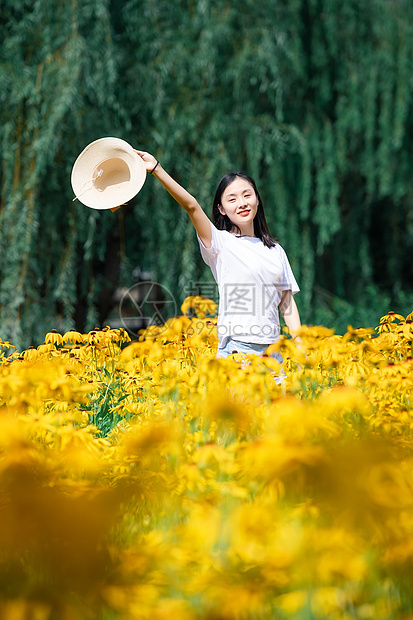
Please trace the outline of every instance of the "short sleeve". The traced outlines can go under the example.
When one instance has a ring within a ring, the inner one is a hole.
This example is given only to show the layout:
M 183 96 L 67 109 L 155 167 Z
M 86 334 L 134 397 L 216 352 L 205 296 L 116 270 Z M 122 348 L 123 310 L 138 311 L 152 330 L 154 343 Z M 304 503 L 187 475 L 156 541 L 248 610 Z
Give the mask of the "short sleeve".
M 282 247 L 278 246 L 279 250 L 281 254 L 282 270 L 282 276 L 280 284 L 280 290 L 291 290 L 293 294 L 299 292 L 300 290 L 296 281 L 286 254 Z
M 212 240 L 210 248 L 207 249 L 197 234 L 199 244 L 202 257 L 204 261 L 207 265 L 211 266 L 216 263 L 217 257 L 222 247 L 222 240 L 220 236 L 221 231 L 216 228 L 212 222 L 211 223 Z

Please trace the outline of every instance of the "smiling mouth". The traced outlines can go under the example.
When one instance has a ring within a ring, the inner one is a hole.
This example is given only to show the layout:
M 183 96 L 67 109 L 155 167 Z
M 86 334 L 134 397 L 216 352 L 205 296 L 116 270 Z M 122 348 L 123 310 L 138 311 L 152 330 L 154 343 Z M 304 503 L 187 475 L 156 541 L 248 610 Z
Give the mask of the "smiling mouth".
M 239 212 L 238 211 L 238 215 L 247 215 L 251 212 L 248 210 L 243 210 Z

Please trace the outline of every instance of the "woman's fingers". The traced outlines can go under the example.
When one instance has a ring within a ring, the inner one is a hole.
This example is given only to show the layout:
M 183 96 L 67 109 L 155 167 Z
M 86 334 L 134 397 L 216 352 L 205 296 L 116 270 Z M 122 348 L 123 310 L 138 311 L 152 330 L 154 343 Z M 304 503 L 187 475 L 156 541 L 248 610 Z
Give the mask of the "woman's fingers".
M 154 156 L 147 152 L 141 151 L 137 149 L 134 149 L 135 153 L 139 156 L 140 156 L 144 163 L 145 163 L 147 171 L 151 171 L 157 160 L 156 160 Z

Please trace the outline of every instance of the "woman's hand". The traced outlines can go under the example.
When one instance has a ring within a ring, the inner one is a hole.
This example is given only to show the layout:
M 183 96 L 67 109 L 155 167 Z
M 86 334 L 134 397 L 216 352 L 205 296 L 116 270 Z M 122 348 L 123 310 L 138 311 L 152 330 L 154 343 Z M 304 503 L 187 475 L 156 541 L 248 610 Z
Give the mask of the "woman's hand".
M 146 169 L 147 172 L 151 172 L 154 168 L 157 162 L 157 160 L 151 154 L 146 152 L 133 149 L 136 154 L 141 157 L 145 165 Z M 124 205 L 121 205 L 110 209 L 113 213 Z
M 156 158 L 152 155 L 150 153 L 134 149 L 135 153 L 139 156 L 140 156 L 143 161 L 145 165 L 146 169 L 147 172 L 151 172 L 157 163 L 157 162 Z

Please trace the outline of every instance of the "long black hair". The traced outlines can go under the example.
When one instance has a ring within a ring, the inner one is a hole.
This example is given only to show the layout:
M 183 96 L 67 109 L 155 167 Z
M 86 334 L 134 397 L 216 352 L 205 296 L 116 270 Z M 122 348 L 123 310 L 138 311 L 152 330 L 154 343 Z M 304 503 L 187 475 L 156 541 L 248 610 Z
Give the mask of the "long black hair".
M 263 203 L 255 183 L 253 179 L 245 173 L 239 172 L 228 172 L 221 180 L 218 185 L 213 202 L 212 217 L 213 223 L 217 229 L 231 231 L 234 227 L 238 229 L 240 234 L 242 233 L 237 226 L 232 223 L 228 216 L 221 213 L 218 206 L 221 205 L 222 195 L 229 184 L 238 178 L 244 179 L 253 187 L 258 201 L 258 206 L 256 215 L 253 222 L 254 226 L 254 232 L 255 236 L 261 239 L 265 246 L 271 248 L 277 244 L 276 238 L 271 235 L 269 231 L 264 212 Z

